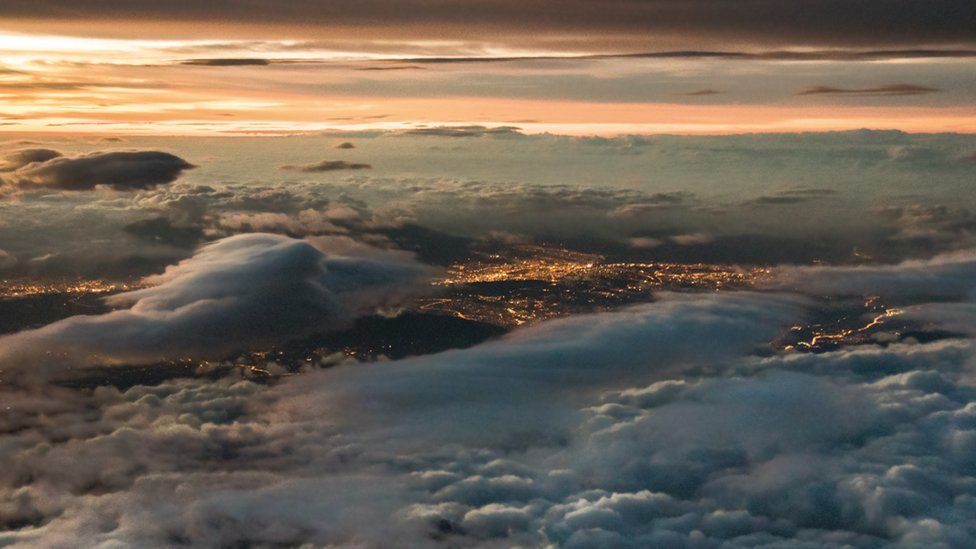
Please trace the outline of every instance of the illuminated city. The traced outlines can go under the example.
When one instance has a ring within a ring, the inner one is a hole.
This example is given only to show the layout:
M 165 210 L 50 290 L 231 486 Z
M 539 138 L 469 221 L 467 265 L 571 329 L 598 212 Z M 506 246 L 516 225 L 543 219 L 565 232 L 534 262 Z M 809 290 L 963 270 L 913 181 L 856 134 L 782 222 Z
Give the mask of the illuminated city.
M 444 288 L 444 294 L 421 301 L 416 307 L 421 311 L 456 315 L 461 318 L 509 327 L 575 313 L 605 310 L 623 305 L 653 300 L 655 291 L 703 290 L 707 291 L 745 289 L 770 272 L 764 268 L 743 269 L 732 266 L 698 264 L 607 262 L 602 256 L 543 246 L 516 246 L 509 250 L 507 254 L 485 253 L 466 263 L 451 266 L 445 278 L 433 283 Z
M 41 295 L 55 294 L 76 295 L 102 295 L 128 291 L 136 288 L 140 285 L 117 281 L 76 279 L 46 282 L 40 282 L 28 280 L 0 280 L 0 299 L 13 299 Z

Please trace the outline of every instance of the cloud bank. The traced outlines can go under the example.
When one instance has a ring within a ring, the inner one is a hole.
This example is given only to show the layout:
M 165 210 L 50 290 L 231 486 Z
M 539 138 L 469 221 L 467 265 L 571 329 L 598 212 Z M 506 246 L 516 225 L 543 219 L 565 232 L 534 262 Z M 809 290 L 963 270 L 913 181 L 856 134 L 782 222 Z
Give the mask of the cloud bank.
M 154 388 L 106 389 L 85 397 L 48 387 L 48 393 L 14 401 L 2 427 L 14 457 L 0 476 L 8 530 L 0 540 L 14 546 L 70 540 L 95 543 L 225 545 L 353 545 L 377 548 L 392 541 L 409 546 L 564 546 L 568 547 L 737 546 L 871 547 L 884 545 L 965 547 L 976 540 L 971 476 L 974 457 L 973 403 L 976 394 L 966 378 L 974 350 L 969 340 L 861 348 L 818 354 L 783 353 L 763 357 L 752 352 L 808 307 L 805 300 L 778 295 L 745 293 L 718 295 L 675 295 L 625 311 L 564 319 L 518 331 L 501 340 L 467 350 L 388 363 L 340 367 L 294 378 L 273 389 L 232 379 L 172 381 Z
M 7 171 L 13 171 L 6 179 L 15 186 L 26 189 L 44 188 L 77 191 L 89 191 L 102 184 L 119 191 L 146 189 L 173 182 L 185 171 L 195 167 L 182 159 L 170 153 L 155 151 L 132 151 L 96 153 L 70 158 L 64 157 L 55 151 L 43 149 L 31 149 L 7 156 Z
M 15 171 L 35 162 L 42 163 L 63 156 L 60 152 L 49 149 L 35 148 L 15 151 L 4 156 L 2 165 L 0 165 L 0 171 L 6 172 Z
M 937 256 L 928 260 L 911 260 L 889 266 L 860 266 L 838 267 L 799 266 L 778 269 L 776 277 L 768 282 L 769 287 L 787 289 L 817 295 L 838 295 L 857 296 L 878 294 L 895 299 L 920 299 L 938 301 L 955 301 L 972 297 L 976 287 L 976 255 L 971 249 Z
M 18 356 L 55 373 L 89 364 L 178 357 L 185 351 L 218 356 L 266 337 L 284 340 L 313 326 L 322 330 L 413 296 L 425 269 L 403 256 L 333 237 L 326 239 L 249 234 L 217 241 L 154 280 L 155 286 L 114 298 L 118 311 L 97 317 L 77 317 L 3 339 L 0 439 L 5 466 L 0 473 L 0 545 L 388 546 L 392 540 L 405 546 L 726 547 L 970 547 L 976 542 L 974 345 L 976 266 L 971 250 L 890 265 L 779 267 L 763 292 L 660 295 L 654 304 L 530 326 L 478 347 L 405 360 L 339 366 L 261 385 L 237 378 L 176 380 L 149 387 L 75 391 L 42 381 L 12 389 L 28 373 Z M 176 240 L 201 234 L 173 232 L 174 227 L 196 227 L 210 236 L 264 228 L 294 234 L 392 235 L 392 220 L 457 216 L 456 225 L 470 227 L 479 217 L 508 229 L 535 210 L 531 235 L 571 218 L 579 231 L 610 220 L 659 220 L 675 210 L 685 223 L 617 233 L 650 254 L 669 247 L 726 246 L 723 223 L 687 226 L 688 212 L 702 209 L 703 196 L 644 189 L 353 176 L 339 184 L 229 184 L 212 187 L 184 182 L 102 200 L 98 207 L 117 212 L 163 220 L 133 225 L 129 235 Z M 823 305 L 877 294 L 938 338 L 892 337 L 820 353 L 775 350 L 768 345 L 795 324 L 818 321 Z M 878 164 L 893 178 L 910 163 L 954 162 L 973 148 L 965 141 L 945 151 L 885 134 L 813 136 L 829 145 L 808 155 L 813 163 L 835 154 L 857 166 Z M 782 207 L 785 220 L 762 229 L 773 235 L 803 221 L 796 207 L 832 209 L 850 200 L 846 176 L 831 190 L 812 180 L 752 187 L 746 197 L 732 184 L 727 206 L 744 205 L 749 223 L 762 223 Z M 899 242 L 924 235 L 966 245 L 972 220 L 968 210 L 900 204 L 877 215 L 893 224 L 879 236 Z M 664 140 L 637 138 L 586 142 L 622 158 L 662 150 L 672 157 L 683 153 Z M 707 140 L 686 148 L 696 156 L 718 155 L 740 165 L 746 153 L 726 142 Z M 775 147 L 748 153 L 777 163 L 797 156 L 798 145 L 774 135 Z M 872 194 L 855 206 L 859 220 L 884 202 Z M 960 179 L 933 202 L 969 187 L 959 163 Z M 849 146 L 856 139 L 874 143 L 868 152 Z M 496 141 L 521 147 L 534 138 Z

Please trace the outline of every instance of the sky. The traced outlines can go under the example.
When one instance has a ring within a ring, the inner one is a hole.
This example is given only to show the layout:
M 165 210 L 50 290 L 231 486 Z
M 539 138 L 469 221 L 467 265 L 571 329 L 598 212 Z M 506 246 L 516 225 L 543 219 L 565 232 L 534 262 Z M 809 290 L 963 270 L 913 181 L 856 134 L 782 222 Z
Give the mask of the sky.
M 514 125 L 534 134 L 609 135 L 632 133 L 720 134 L 778 131 L 817 131 L 867 128 L 925 132 L 973 132 L 976 127 L 974 72 L 976 8 L 964 0 L 941 0 L 920 6 L 905 0 L 843 2 L 812 0 L 798 2 L 703 0 L 694 1 L 520 2 L 485 0 L 460 4 L 422 0 L 402 2 L 238 2 L 227 0 L 200 6 L 166 2 L 4 2 L 0 14 L 0 132 L 164 134 L 286 134 L 339 129 L 391 129 L 450 124 Z
M 0 547 L 390 547 L 742 548 L 927 547 L 976 547 L 976 3 L 969 0 L 392 0 L 322 1 L 2 0 L 0 9 Z

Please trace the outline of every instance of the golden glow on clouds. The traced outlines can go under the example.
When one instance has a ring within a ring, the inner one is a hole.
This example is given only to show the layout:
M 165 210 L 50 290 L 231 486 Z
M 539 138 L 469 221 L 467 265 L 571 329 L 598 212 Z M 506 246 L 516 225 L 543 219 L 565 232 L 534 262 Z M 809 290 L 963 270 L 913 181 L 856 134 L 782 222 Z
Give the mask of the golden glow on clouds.
M 169 48 L 185 45 L 185 42 L 173 41 L 150 41 L 134 40 L 87 38 L 60 36 L 43 36 L 14 33 L 0 33 L 0 49 L 5 53 L 43 53 L 64 55 L 71 54 L 91 54 L 95 53 L 112 54 L 118 59 L 118 54 L 130 54 L 154 49 Z
M 656 133 L 720 133 L 835 130 L 867 127 L 922 132 L 976 132 L 976 109 L 970 104 L 945 104 L 921 98 L 910 104 L 870 104 L 863 98 L 806 99 L 789 96 L 747 103 L 717 94 L 658 94 L 652 101 L 623 100 L 599 87 L 622 75 L 660 74 L 663 82 L 707 77 L 712 66 L 699 61 L 677 59 L 592 61 L 589 65 L 558 66 L 528 62 L 515 66 L 502 63 L 409 65 L 396 59 L 447 56 L 499 57 L 543 55 L 548 52 L 514 50 L 489 44 L 470 44 L 459 41 L 370 42 L 366 51 L 344 51 L 335 44 L 288 41 L 143 40 L 31 35 L 0 31 L 0 132 L 23 132 L 159 134 L 232 134 L 310 132 L 334 129 L 400 129 L 426 125 L 516 125 L 526 131 L 579 134 Z M 195 59 L 262 59 L 288 62 L 264 66 L 188 66 L 181 63 Z M 742 79 L 782 78 L 767 66 L 737 61 L 730 73 Z M 553 89 L 551 97 L 539 97 L 523 90 L 523 80 L 551 78 L 566 89 Z M 608 96 L 599 100 L 566 98 L 574 78 Z M 955 62 L 961 72 L 973 69 L 971 59 L 944 61 L 946 67 Z M 786 73 L 799 63 L 779 64 L 775 69 Z

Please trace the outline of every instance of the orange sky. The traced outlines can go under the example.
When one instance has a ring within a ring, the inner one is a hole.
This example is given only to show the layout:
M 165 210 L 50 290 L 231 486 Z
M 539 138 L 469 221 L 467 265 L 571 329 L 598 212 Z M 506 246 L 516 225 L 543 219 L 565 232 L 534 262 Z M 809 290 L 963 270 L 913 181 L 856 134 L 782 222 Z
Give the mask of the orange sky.
M 561 134 L 682 133 L 708 134 L 839 130 L 864 128 L 927 132 L 976 132 L 976 57 L 890 58 L 854 62 L 820 59 L 800 61 L 670 57 L 658 59 L 531 59 L 499 62 L 498 58 L 572 55 L 564 51 L 529 51 L 483 42 L 413 42 L 356 50 L 284 40 L 137 40 L 20 33 L 0 30 L 0 132 L 33 132 L 121 134 L 266 134 L 368 129 L 397 129 L 428 125 L 515 125 L 530 133 L 548 132 Z M 429 63 L 424 58 L 458 56 L 492 61 Z

